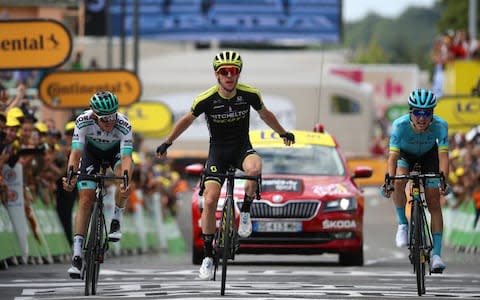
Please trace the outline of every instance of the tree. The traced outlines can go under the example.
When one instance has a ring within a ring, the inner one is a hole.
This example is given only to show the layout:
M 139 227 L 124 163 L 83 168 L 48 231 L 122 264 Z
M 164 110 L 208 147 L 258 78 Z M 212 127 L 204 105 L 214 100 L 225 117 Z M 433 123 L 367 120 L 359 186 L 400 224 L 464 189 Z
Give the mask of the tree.
M 361 46 L 358 48 L 352 59 L 352 63 L 368 64 L 372 64 L 376 63 L 380 64 L 389 62 L 389 58 L 387 54 L 381 46 L 377 43 L 376 39 L 372 39 L 367 47 Z
M 440 18 L 437 24 L 438 31 L 445 33 L 449 30 L 453 30 L 460 29 L 468 30 L 469 20 L 469 1 L 465 0 L 464 1 L 452 0 L 439 0 L 436 5 L 440 6 L 442 13 Z M 480 5 L 477 4 L 477 20 L 476 24 L 477 32 L 480 27 L 480 21 L 478 17 L 480 14 Z

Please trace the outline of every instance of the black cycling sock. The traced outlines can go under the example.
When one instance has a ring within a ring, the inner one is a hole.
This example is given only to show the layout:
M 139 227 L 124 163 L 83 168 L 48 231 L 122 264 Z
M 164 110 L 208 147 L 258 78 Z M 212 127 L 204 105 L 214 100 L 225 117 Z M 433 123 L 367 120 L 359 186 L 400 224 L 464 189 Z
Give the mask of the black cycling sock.
M 214 234 L 202 234 L 204 242 L 204 249 L 205 257 L 213 257 L 214 255 L 213 250 L 213 246 Z
M 253 201 L 253 197 L 249 196 L 245 194 L 243 204 L 241 208 L 241 212 L 250 212 L 251 205 Z

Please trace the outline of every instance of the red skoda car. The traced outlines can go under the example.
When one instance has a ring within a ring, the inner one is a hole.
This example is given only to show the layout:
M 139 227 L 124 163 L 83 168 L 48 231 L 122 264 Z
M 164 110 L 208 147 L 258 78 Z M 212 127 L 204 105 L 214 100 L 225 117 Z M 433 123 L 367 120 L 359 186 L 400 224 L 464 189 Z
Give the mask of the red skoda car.
M 285 146 L 282 139 L 272 131 L 252 131 L 250 135 L 252 144 L 263 161 L 261 200 L 254 200 L 251 210 L 253 232 L 249 238 L 240 238 L 239 253 L 260 254 L 309 254 L 338 253 L 340 265 L 360 266 L 364 263 L 363 244 L 363 230 L 364 198 L 361 190 L 354 181 L 355 178 L 366 178 L 372 176 L 372 169 L 367 167 L 357 167 L 352 173 L 347 168 L 346 160 L 334 138 L 329 134 L 320 132 L 294 131 L 296 142 L 292 147 Z M 192 204 L 193 239 L 192 260 L 194 264 L 200 264 L 203 258 L 203 241 L 201 235 L 200 219 L 203 203 L 203 197 L 198 197 L 198 185 L 193 193 Z M 245 181 L 239 180 L 235 182 L 235 198 L 237 213 L 237 221 L 244 194 L 243 187 Z M 221 215 L 225 192 L 223 191 L 217 207 L 217 226 Z M 192 173 L 193 167 L 187 167 L 187 172 Z

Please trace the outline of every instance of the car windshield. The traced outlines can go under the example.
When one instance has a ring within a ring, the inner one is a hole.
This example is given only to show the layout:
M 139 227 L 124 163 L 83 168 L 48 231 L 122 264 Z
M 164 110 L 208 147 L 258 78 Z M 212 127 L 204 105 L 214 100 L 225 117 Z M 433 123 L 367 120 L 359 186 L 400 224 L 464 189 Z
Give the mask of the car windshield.
M 256 148 L 257 153 L 262 157 L 263 163 L 262 174 L 279 174 L 302 175 L 325 176 L 343 176 L 345 171 L 342 161 L 336 148 L 317 145 L 308 145 L 304 147 L 288 147 Z

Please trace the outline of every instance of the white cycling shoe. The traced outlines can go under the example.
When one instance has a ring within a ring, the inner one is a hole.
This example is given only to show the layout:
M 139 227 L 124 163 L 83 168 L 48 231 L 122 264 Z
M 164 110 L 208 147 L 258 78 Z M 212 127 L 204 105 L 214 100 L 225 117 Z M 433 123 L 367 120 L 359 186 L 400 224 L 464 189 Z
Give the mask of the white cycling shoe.
M 213 278 L 213 268 L 214 270 L 213 259 L 210 257 L 205 257 L 199 270 L 199 278 L 203 280 L 212 280 Z
M 240 218 L 239 222 L 238 235 L 243 238 L 246 238 L 250 236 L 252 232 L 252 225 L 251 221 L 250 214 L 249 212 L 240 212 Z
M 80 279 L 81 275 L 82 265 L 82 258 L 79 256 L 74 256 L 72 260 L 72 263 L 70 267 L 67 271 L 71 279 Z
M 112 242 L 116 242 L 120 241 L 121 237 L 122 237 L 122 233 L 120 229 L 120 224 L 118 220 L 112 220 L 111 223 L 110 227 L 110 231 L 108 235 L 108 241 Z
M 442 273 L 446 266 L 439 255 L 433 255 L 432 258 L 432 273 Z
M 400 248 L 402 248 L 407 247 L 408 243 L 408 225 L 406 224 L 399 224 L 397 229 L 396 238 L 396 246 Z

